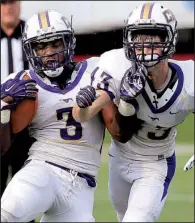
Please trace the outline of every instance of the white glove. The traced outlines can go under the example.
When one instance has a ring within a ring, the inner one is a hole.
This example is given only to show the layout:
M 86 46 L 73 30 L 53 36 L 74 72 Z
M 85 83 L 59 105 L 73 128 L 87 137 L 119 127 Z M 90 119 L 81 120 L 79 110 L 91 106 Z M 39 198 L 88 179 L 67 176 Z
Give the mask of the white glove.
M 187 162 L 184 167 L 184 171 L 188 171 L 190 169 L 194 166 L 194 154 Z

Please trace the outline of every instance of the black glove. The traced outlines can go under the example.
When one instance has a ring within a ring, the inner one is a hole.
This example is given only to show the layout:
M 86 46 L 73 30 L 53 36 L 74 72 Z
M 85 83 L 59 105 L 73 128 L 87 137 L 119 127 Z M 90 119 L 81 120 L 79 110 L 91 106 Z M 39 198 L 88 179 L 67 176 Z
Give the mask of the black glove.
M 126 72 L 122 79 L 121 84 L 120 91 L 120 95 L 121 99 L 127 102 L 130 100 L 134 99 L 141 93 L 145 86 L 145 84 L 147 72 L 146 68 L 142 65 L 139 65 L 136 71 L 134 68 L 132 68 Z
M 95 101 L 96 97 L 96 91 L 94 87 L 88 85 L 88 86 L 85 87 L 81 89 L 80 90 L 77 95 L 76 98 L 77 105 L 81 108 L 85 108 L 91 105 Z

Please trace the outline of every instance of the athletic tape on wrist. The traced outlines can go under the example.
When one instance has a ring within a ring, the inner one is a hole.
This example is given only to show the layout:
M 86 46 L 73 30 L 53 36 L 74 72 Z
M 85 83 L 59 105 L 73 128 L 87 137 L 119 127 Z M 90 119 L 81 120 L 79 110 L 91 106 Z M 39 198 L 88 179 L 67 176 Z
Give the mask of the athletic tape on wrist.
M 3 107 L 7 106 L 9 104 L 3 101 L 2 99 L 1 101 L 1 109 L 2 111 Z
M 4 106 L 8 105 L 9 104 L 1 100 L 1 122 L 2 124 L 6 124 L 9 123 L 10 119 L 10 115 L 11 111 L 9 110 L 10 109 L 2 110 Z

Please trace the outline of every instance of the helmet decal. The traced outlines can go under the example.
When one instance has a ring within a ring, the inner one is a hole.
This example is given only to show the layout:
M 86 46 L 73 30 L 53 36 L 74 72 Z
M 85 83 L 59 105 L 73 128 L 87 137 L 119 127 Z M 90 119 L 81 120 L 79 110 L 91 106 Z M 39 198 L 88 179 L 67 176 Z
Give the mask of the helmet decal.
M 155 3 L 145 3 L 142 7 L 140 19 L 150 19 L 151 17 L 152 11 L 154 4 Z
M 164 15 L 167 22 L 168 23 L 172 22 L 172 21 L 176 20 L 176 19 L 173 13 L 171 13 L 173 12 L 168 9 L 167 9 L 163 11 L 163 15 Z
M 38 13 L 38 19 L 40 28 L 46 28 L 50 27 L 50 23 L 48 11 L 46 11 Z

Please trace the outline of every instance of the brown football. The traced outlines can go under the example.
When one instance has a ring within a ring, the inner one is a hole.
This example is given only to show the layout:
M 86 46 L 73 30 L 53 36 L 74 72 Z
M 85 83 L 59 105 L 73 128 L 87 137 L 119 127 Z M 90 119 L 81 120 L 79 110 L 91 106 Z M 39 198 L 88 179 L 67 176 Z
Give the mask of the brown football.
M 37 111 L 38 105 L 38 96 L 36 93 L 36 100 L 25 99 L 18 104 L 15 109 L 11 111 L 11 128 L 13 133 L 17 133 L 21 131 L 30 124 L 33 119 L 34 118 Z M 26 73 L 23 78 L 25 80 L 30 79 L 30 78 Z

